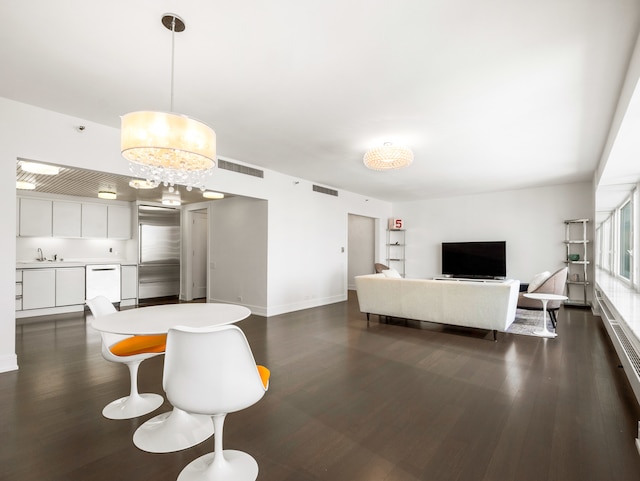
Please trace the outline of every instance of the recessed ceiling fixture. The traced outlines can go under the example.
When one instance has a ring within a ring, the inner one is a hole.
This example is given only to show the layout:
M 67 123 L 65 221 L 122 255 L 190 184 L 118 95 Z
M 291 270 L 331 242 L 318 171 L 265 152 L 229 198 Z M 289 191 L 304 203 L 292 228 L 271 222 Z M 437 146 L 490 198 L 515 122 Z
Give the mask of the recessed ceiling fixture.
M 116 200 L 117 196 L 116 192 L 110 191 L 99 191 L 98 193 L 98 197 L 102 199 L 112 200 Z
M 410 165 L 413 161 L 413 154 L 411 150 L 405 147 L 396 145 L 390 142 L 386 142 L 383 146 L 375 147 L 367 151 L 363 159 L 365 166 L 373 170 L 388 170 L 401 168 Z
M 25 190 L 34 190 L 36 186 L 34 183 L 25 181 L 16 181 L 16 189 Z
M 181 206 L 181 199 L 179 191 L 170 192 L 168 191 L 164 191 L 162 197 L 162 204 L 169 206 Z
M 215 165 L 216 151 L 216 133 L 205 124 L 181 114 L 173 113 L 175 33 L 185 31 L 184 20 L 173 14 L 166 14 L 162 19 L 163 26 L 172 31 L 171 69 L 171 92 L 170 113 L 151 111 L 141 111 L 124 114 L 121 119 L 121 153 L 129 162 L 129 167 L 133 174 L 153 182 L 156 186 L 162 183 L 166 186 L 177 184 L 186 185 L 189 191 L 194 187 L 201 187 Z
M 212 191 L 204 191 L 203 194 L 202 194 L 204 198 L 211 199 L 223 199 L 225 194 L 221 193 Z
M 23 171 L 36 174 L 47 175 L 58 175 L 60 171 L 60 167 L 34 162 L 20 161 L 20 166 Z
M 157 187 L 157 185 L 153 182 L 148 180 L 136 179 L 131 179 L 129 182 L 129 186 L 136 189 L 151 189 Z

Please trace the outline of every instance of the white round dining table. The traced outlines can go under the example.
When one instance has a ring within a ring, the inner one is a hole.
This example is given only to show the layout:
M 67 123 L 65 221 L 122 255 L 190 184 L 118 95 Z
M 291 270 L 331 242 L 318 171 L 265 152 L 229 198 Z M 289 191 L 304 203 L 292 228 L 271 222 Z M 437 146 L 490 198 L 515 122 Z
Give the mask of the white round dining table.
M 247 318 L 251 313 L 249 309 L 243 306 L 221 303 L 183 303 L 181 304 L 166 304 L 119 311 L 93 319 L 91 324 L 96 330 L 118 334 L 131 335 L 144 335 L 163 334 L 168 332 L 170 328 L 177 326 L 184 326 L 199 328 L 230 324 Z
M 178 326 L 186 326 L 194 328 L 203 328 L 230 324 L 247 318 L 252 312 L 244 306 L 220 303 L 184 303 L 159 305 L 119 311 L 94 318 L 91 324 L 96 330 L 118 334 L 131 335 L 151 335 L 168 333 L 169 329 Z M 159 415 L 146 421 L 134 433 L 133 442 L 139 449 L 154 453 L 164 453 L 182 450 L 197 444 L 212 436 L 214 429 L 211 417 L 186 412 L 174 407 L 171 411 Z

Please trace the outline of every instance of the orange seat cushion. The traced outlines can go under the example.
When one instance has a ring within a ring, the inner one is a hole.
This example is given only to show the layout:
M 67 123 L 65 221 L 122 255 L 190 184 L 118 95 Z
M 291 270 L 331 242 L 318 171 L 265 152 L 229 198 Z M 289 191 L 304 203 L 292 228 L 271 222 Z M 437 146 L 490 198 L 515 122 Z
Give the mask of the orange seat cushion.
M 267 388 L 269 382 L 270 374 L 270 370 L 267 368 L 261 365 L 257 365 L 257 368 L 264 387 Z
M 145 353 L 161 353 L 165 351 L 166 347 L 166 334 L 161 335 L 147 335 L 133 336 L 118 342 L 109 347 L 109 349 L 115 356 L 128 356 Z

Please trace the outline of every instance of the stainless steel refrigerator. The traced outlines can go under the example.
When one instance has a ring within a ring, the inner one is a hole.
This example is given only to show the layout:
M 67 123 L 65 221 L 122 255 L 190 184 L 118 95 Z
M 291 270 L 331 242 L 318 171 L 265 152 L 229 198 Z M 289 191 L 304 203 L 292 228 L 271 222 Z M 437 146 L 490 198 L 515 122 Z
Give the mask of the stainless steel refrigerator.
M 180 210 L 176 209 L 143 205 L 139 205 L 138 209 L 139 243 L 138 276 L 139 283 L 138 290 L 138 298 L 143 299 L 162 297 L 178 296 L 180 292 Z

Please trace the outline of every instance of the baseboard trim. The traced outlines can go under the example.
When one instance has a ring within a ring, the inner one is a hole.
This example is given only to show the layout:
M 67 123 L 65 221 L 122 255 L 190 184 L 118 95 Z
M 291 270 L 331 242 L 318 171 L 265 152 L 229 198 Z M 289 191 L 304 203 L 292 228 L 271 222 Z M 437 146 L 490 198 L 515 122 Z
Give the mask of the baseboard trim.
M 10 354 L 12 355 L 7 355 L 0 357 L 0 373 L 18 370 L 19 368 L 17 362 L 17 354 Z

